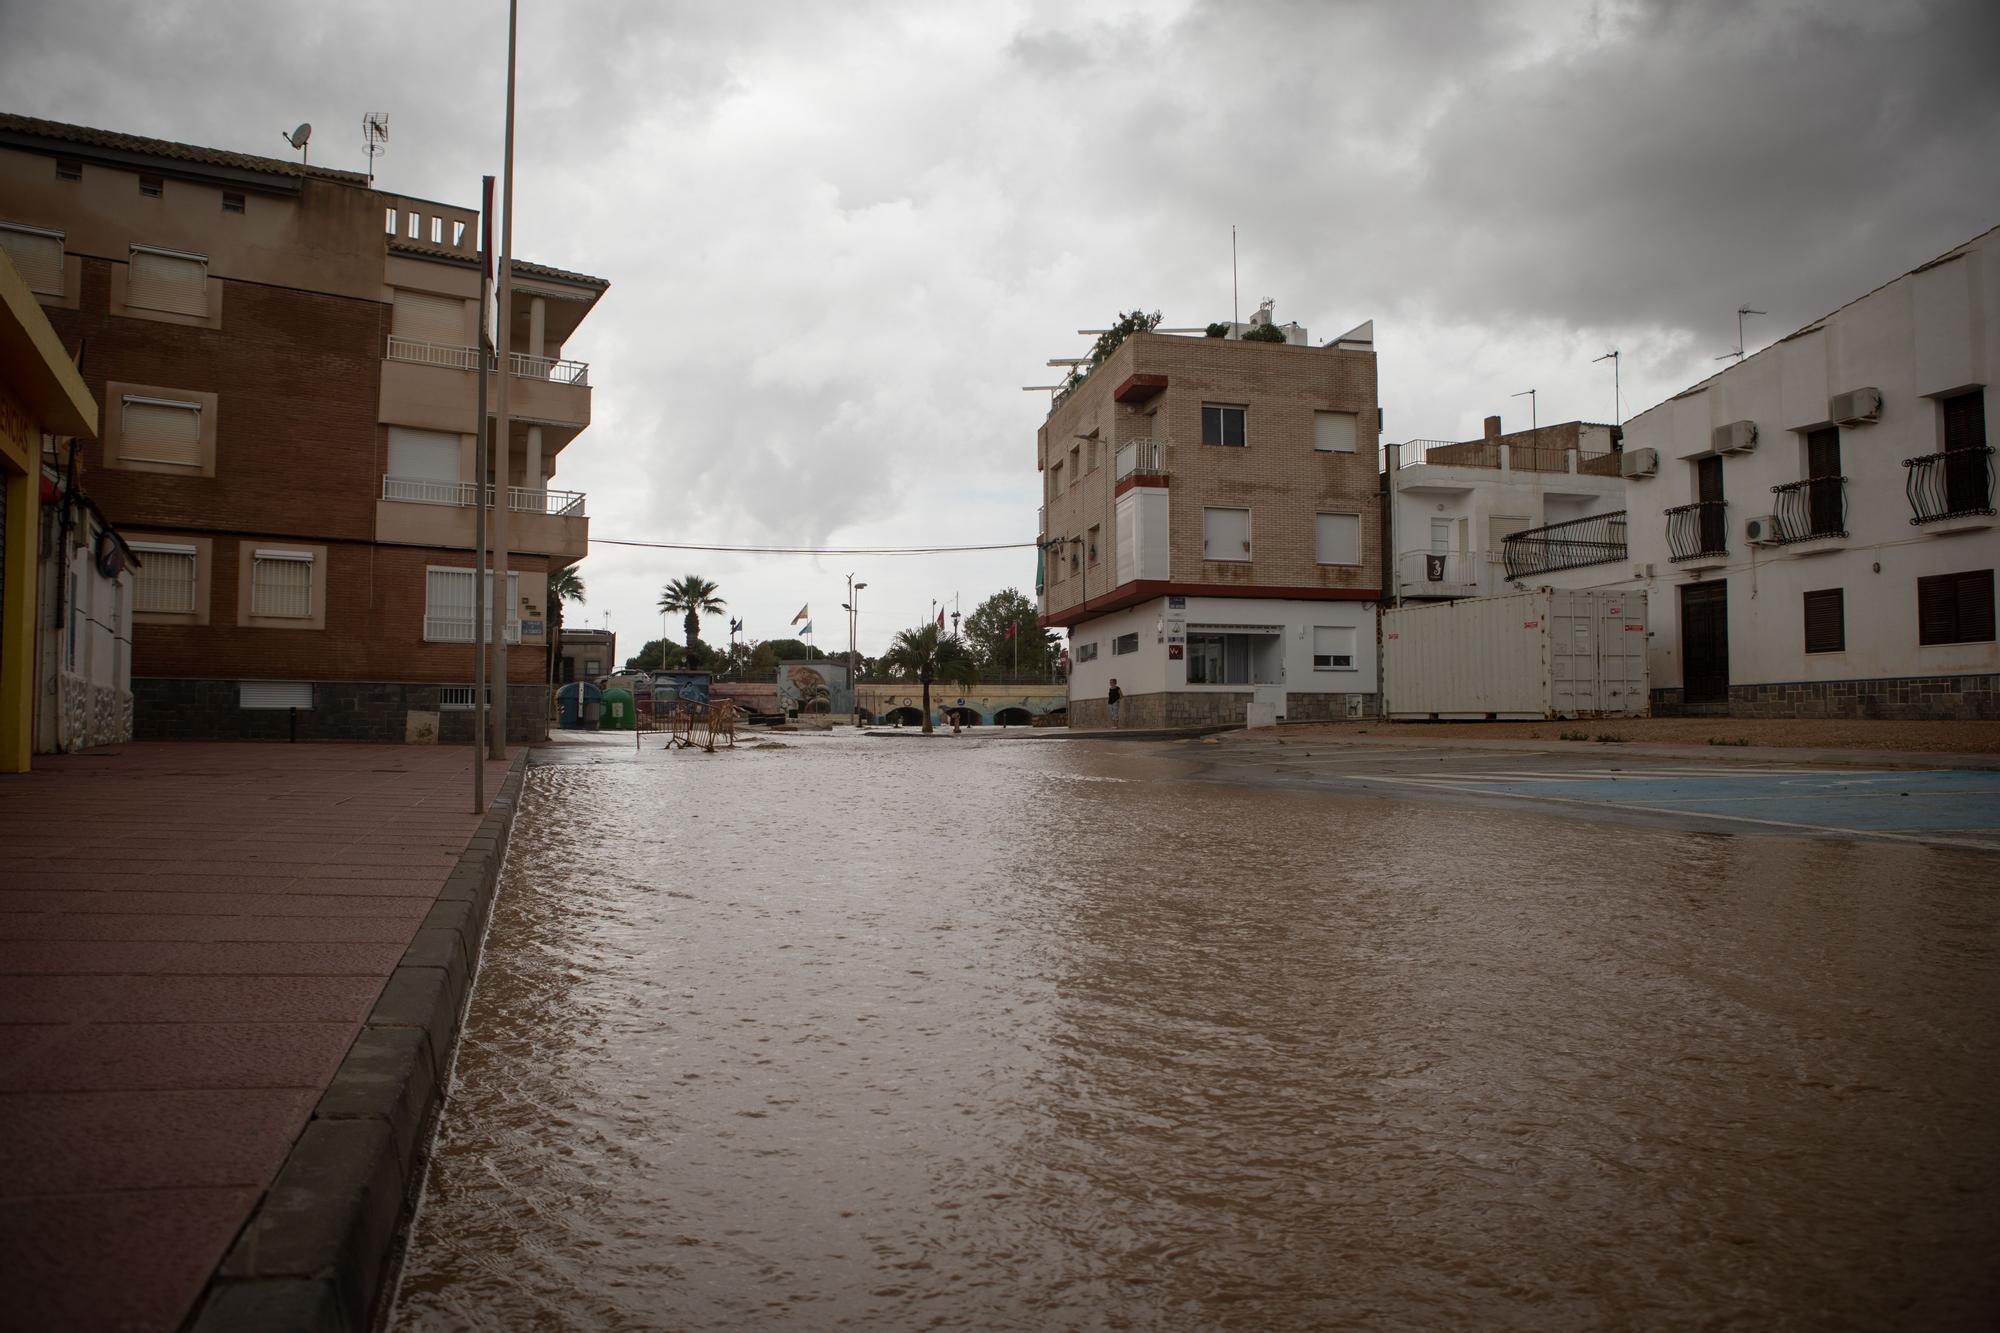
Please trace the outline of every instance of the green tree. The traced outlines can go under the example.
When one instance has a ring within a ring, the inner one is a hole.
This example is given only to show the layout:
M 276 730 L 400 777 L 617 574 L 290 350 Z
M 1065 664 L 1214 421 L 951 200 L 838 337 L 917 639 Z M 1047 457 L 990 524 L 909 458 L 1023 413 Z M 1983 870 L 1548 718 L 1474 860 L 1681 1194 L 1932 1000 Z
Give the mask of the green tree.
M 750 656 L 747 672 L 749 678 L 764 681 L 774 679 L 777 666 L 781 661 L 809 661 L 820 660 L 825 656 L 812 646 L 796 639 L 787 638 L 760 641 L 755 644 Z
M 1053 667 L 1056 638 L 1040 627 L 1034 603 L 1020 591 L 1010 587 L 983 600 L 965 620 L 964 629 L 966 639 L 988 675 L 1015 673 L 1017 644 L 1019 673 L 1045 676 Z
M 686 654 L 681 645 L 665 640 L 656 639 L 647 642 L 636 655 L 628 658 L 625 665 L 626 670 L 649 672 L 663 670 L 681 670 L 686 666 Z
M 549 572 L 547 583 L 548 594 L 547 603 L 550 622 L 548 637 L 548 679 L 553 685 L 557 674 L 557 665 L 561 656 L 561 643 L 564 620 L 563 606 L 567 601 L 582 605 L 586 602 L 585 585 L 574 565 Z
M 700 615 L 722 614 L 726 608 L 726 602 L 715 595 L 719 586 L 695 574 L 687 574 L 665 585 L 656 606 L 663 612 L 683 615 L 686 648 L 693 657 L 700 640 Z
M 881 662 L 905 678 L 917 680 L 922 686 L 923 732 L 929 735 L 933 730 L 931 715 L 931 685 L 942 681 L 968 687 L 977 684 L 978 668 L 974 657 L 961 637 L 941 633 L 936 623 L 927 623 L 919 628 L 899 632 Z
M 1132 333 L 1153 330 L 1161 322 L 1162 314 L 1156 310 L 1149 314 L 1138 309 L 1128 312 L 1121 312 L 1109 328 L 1099 335 L 1091 350 L 1087 364 L 1072 366 L 1053 402 L 1059 404 L 1092 372 L 1102 365 Z

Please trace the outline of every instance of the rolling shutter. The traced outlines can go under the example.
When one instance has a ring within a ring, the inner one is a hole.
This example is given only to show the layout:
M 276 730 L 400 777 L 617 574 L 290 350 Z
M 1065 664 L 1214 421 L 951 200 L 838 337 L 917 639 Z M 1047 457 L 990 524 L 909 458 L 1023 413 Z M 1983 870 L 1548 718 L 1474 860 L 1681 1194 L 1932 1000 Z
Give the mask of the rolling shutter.
M 195 403 L 156 399 L 127 395 L 122 402 L 122 430 L 118 454 L 122 459 L 199 468 L 202 464 L 200 406 Z
M 1356 448 L 1356 419 L 1354 414 L 1337 412 L 1315 412 L 1314 417 L 1315 447 L 1317 451 L 1353 453 Z
M 450 433 L 391 426 L 388 440 L 389 475 L 398 478 L 457 483 L 460 471 L 460 436 Z
M 1810 653 L 1837 652 L 1844 651 L 1844 589 L 1829 589 L 1805 592 L 1804 600 L 1805 652 Z
M 132 542 L 132 549 L 140 555 L 140 564 L 135 573 L 134 611 L 152 613 L 186 613 L 195 610 L 196 565 L 197 553 L 194 546 Z
M 1986 444 L 1985 420 L 1983 390 L 1975 390 L 1943 400 L 1944 448 L 1948 450 L 1983 448 Z
M 1919 640 L 1922 645 L 1994 641 L 1995 635 L 1994 570 L 1989 569 L 1918 578 Z
M 463 300 L 421 292 L 397 290 L 394 295 L 393 332 L 396 337 L 438 345 L 461 346 L 467 343 L 466 304 Z
M 1246 561 L 1251 557 L 1250 510 L 1234 508 L 1204 508 L 1204 560 Z
M 0 224 L 0 250 L 5 252 L 32 293 L 61 297 L 64 290 L 64 233 L 55 231 Z
M 135 246 L 131 248 L 126 303 L 130 306 L 200 317 L 208 315 L 206 258 Z
M 239 706 L 243 709 L 309 709 L 313 707 L 311 682 L 256 681 L 239 681 Z
M 1360 515 L 1340 513 L 1316 515 L 1316 563 L 1323 565 L 1356 565 L 1360 564 Z
M 311 614 L 312 557 L 309 552 L 259 549 L 253 552 L 252 571 L 252 615 L 293 618 L 309 618 Z

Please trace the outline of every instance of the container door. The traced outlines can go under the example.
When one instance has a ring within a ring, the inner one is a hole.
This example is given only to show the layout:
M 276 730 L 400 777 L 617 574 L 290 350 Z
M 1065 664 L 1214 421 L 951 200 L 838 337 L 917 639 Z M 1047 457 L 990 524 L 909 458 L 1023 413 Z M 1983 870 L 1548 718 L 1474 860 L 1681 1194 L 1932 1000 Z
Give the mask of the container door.
M 1601 711 L 1598 686 L 1598 629 L 1588 596 L 1559 591 L 1550 595 L 1549 619 L 1546 628 L 1549 646 L 1553 712 L 1560 716 L 1576 718 Z
M 1680 590 L 1684 701 L 1691 704 L 1727 703 L 1729 686 L 1728 636 L 1726 580 L 1683 585 Z

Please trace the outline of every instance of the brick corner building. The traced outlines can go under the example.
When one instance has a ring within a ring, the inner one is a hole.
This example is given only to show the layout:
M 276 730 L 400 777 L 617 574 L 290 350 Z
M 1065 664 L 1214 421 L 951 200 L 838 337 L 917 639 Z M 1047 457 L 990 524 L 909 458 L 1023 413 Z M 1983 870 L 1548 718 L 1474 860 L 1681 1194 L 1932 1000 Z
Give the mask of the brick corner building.
M 1370 323 L 1316 347 L 1296 325 L 1275 326 L 1262 311 L 1250 326 L 1230 325 L 1224 337 L 1135 332 L 1056 403 L 1037 435 L 1037 465 L 1043 476 L 1041 619 L 1069 631 L 1071 725 L 1104 726 L 1108 683 L 1116 677 L 1124 694 L 1123 723 L 1130 726 L 1182 726 L 1247 720 L 1256 708 L 1272 718 L 1309 719 L 1369 715 L 1377 708 L 1375 617 L 1383 589 L 1376 364 Z M 1283 342 L 1241 336 L 1259 325 L 1285 334 Z
M 517 261 L 505 369 L 513 378 L 511 467 L 501 488 L 475 476 L 479 313 L 478 211 L 383 192 L 357 173 L 0 114 L 0 238 L 103 407 L 103 427 L 88 456 L 94 496 L 143 559 L 134 600 L 133 690 L 139 738 L 305 738 L 402 741 L 408 712 L 441 710 L 445 739 L 470 737 L 473 669 L 474 503 L 504 494 L 511 531 L 507 585 L 510 737 L 535 740 L 547 731 L 547 576 L 587 553 L 583 496 L 551 488 L 558 456 L 590 422 L 589 367 L 564 357 L 564 345 L 609 285 L 603 279 Z

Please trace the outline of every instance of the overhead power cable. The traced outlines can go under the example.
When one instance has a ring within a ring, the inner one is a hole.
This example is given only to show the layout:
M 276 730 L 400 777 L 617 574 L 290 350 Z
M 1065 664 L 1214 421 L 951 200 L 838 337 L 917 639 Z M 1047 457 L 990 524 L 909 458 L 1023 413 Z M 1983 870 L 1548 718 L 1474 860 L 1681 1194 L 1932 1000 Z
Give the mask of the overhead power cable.
M 714 553 L 829 556 L 854 555 L 883 556 L 927 555 L 986 552 L 1035 548 L 1039 544 L 1034 541 L 990 544 L 907 547 L 799 547 L 660 542 L 590 537 L 591 545 L 609 545 L 639 548 Z

